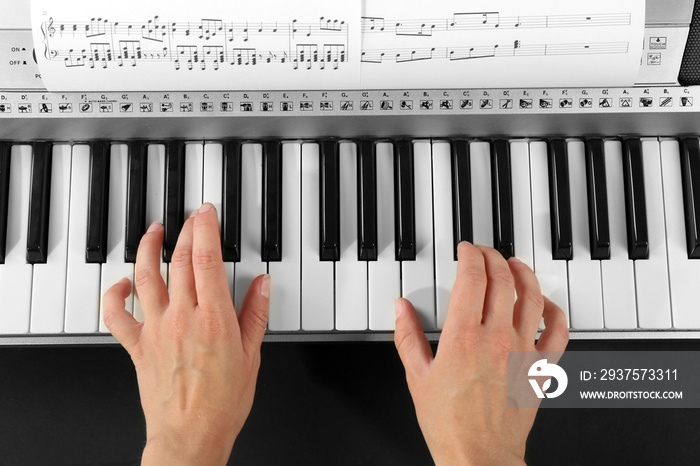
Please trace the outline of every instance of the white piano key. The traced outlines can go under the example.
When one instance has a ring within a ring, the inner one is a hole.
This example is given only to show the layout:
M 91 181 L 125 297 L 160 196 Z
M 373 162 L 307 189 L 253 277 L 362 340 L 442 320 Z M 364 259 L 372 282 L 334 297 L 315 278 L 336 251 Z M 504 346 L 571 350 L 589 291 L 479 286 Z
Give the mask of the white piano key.
M 700 302 L 698 298 L 698 289 L 700 285 L 700 260 L 692 260 L 688 258 L 685 228 L 685 218 L 680 165 L 680 152 L 678 140 L 661 140 L 660 146 L 663 180 L 668 256 L 669 278 L 671 294 L 671 303 L 673 326 L 679 329 L 700 329 Z
M 334 284 L 334 263 L 330 261 L 321 261 L 319 248 L 320 214 L 320 171 L 319 148 L 318 144 L 303 144 L 301 158 L 301 201 L 302 205 L 301 218 L 301 298 L 302 318 L 301 325 L 303 330 L 332 330 L 334 326 L 334 302 L 333 298 Z
M 394 330 L 395 326 L 394 301 L 400 296 L 401 289 L 400 280 L 400 262 L 395 260 L 394 229 L 394 178 L 393 145 L 389 143 L 377 143 L 376 148 L 377 197 L 377 242 L 378 254 L 377 261 L 369 261 L 368 277 L 369 309 L 369 330 Z
M 205 143 L 204 148 L 203 190 L 203 197 L 202 202 L 208 202 L 215 206 L 220 230 L 221 232 L 222 220 L 223 184 L 223 149 L 221 144 L 217 143 Z M 233 298 L 233 285 L 235 265 L 233 262 L 225 262 L 224 266 L 227 276 L 230 294 Z
M 452 199 L 451 145 L 447 142 L 435 142 L 432 146 L 433 155 L 432 159 L 433 193 L 434 211 L 436 304 L 437 326 L 439 330 L 443 328 L 448 308 L 450 296 L 456 277 L 457 263 L 454 259 L 453 243 L 454 245 Z
M 512 141 L 510 145 L 512 178 L 514 247 L 516 257 L 534 270 L 534 259 L 532 226 L 531 203 L 530 168 L 529 146 L 527 141 Z
M 200 208 L 202 203 L 203 187 L 203 160 L 204 152 L 202 143 L 187 143 L 185 146 L 185 186 L 184 203 L 185 219 L 187 219 L 192 213 Z
M 634 260 L 637 303 L 638 326 L 642 328 L 671 328 L 670 288 L 668 278 L 668 269 L 666 245 L 666 233 L 663 202 L 663 192 L 659 143 L 657 139 L 642 139 L 642 153 L 648 230 L 649 250 L 649 260 Z
M 357 168 L 356 147 L 355 143 L 341 143 L 339 147 L 340 195 L 340 261 L 335 264 L 336 280 L 335 306 L 336 312 L 336 330 L 366 330 L 368 326 L 368 315 L 367 296 L 368 290 L 367 261 L 358 261 L 358 227 Z
M 147 149 L 147 182 L 146 205 L 145 219 L 147 228 L 155 221 L 163 223 L 165 191 L 165 146 L 162 144 L 150 144 Z M 144 321 L 143 311 L 136 292 L 133 301 L 135 319 L 140 322 Z M 168 284 L 168 264 L 164 263 L 161 254 L 160 259 L 160 271 L 164 282 Z
M 633 261 L 629 260 L 628 254 L 622 156 L 621 141 L 613 140 L 604 141 L 604 146 L 610 234 L 610 260 L 601 260 L 602 268 L 604 319 L 606 328 L 615 329 L 632 329 L 637 327 L 636 304 L 634 281 L 634 270 Z
M 301 251 L 301 217 L 302 213 L 301 194 L 301 145 L 297 143 L 284 143 L 282 147 L 282 187 L 283 191 L 282 202 L 282 262 L 269 262 L 269 272 L 271 277 L 270 304 L 268 327 L 270 331 L 290 331 L 299 330 L 301 319 L 301 268 L 302 264 Z
M 490 144 L 487 142 L 476 141 L 470 143 L 470 157 L 472 200 L 473 244 L 483 246 L 493 247 L 493 212 L 491 178 Z
M 0 300 L 3 304 L 0 313 L 0 334 L 17 334 L 30 332 L 30 306 L 32 279 L 32 265 L 26 262 L 26 251 L 31 177 L 32 147 L 27 145 L 16 145 L 11 147 L 11 158 L 9 196 L 5 263 L 0 265 Z
M 66 144 L 52 146 L 51 195 L 49 221 L 49 236 L 47 262 L 42 264 L 34 264 L 33 275 L 30 332 L 35 333 L 61 333 L 64 329 L 64 311 L 66 287 L 66 277 L 68 238 L 69 204 L 71 165 L 71 146 Z
M 568 156 L 573 242 L 573 260 L 568 261 L 571 327 L 575 329 L 600 329 L 604 328 L 601 274 L 601 266 L 600 261 L 591 259 L 589 232 L 585 148 L 583 141 L 568 141 Z
M 534 250 L 534 270 L 539 281 L 542 293 L 562 309 L 570 327 L 569 298 L 566 261 L 553 259 L 551 237 L 547 146 L 545 142 L 533 140 L 530 144 L 530 150 L 532 201 L 533 238 Z
M 126 207 L 127 203 L 128 147 L 123 144 L 113 144 L 110 149 L 109 209 L 108 222 L 107 256 L 106 263 L 102 264 L 101 275 L 101 297 L 113 285 L 123 278 L 128 278 L 133 281 L 134 265 L 125 261 L 124 253 L 125 241 Z M 99 332 L 109 332 L 104 322 L 104 303 L 100 300 Z M 125 309 L 131 313 L 133 308 L 133 292 L 125 301 Z
M 100 300 L 100 288 L 101 264 L 95 263 L 86 263 L 87 223 L 90 175 L 90 147 L 86 145 L 74 145 L 72 151 L 68 243 L 68 251 L 66 279 L 65 320 L 64 327 L 66 333 L 92 333 L 98 331 L 98 323 Z
M 185 221 L 195 211 L 201 208 L 203 191 L 202 185 L 203 179 L 203 145 L 200 143 L 185 143 L 185 181 L 184 192 L 184 215 Z M 168 290 L 170 291 L 170 284 L 168 280 Z M 169 275 L 170 264 L 167 264 Z
M 401 261 L 402 275 L 402 296 L 411 301 L 421 321 L 424 330 L 431 330 L 436 328 L 434 275 L 433 268 L 434 259 L 433 254 L 433 221 L 431 166 L 431 146 L 429 141 L 418 141 L 413 143 L 414 155 L 415 229 L 416 261 Z
M 511 177 L 512 189 L 514 248 L 515 257 L 528 265 L 534 272 L 534 250 L 531 191 L 530 181 L 530 155 L 529 142 L 522 140 L 517 141 L 511 141 L 510 147 L 511 153 L 511 171 L 516 175 Z M 540 328 L 544 328 L 543 320 L 542 318 Z M 517 302 L 517 292 L 515 298 Z
M 239 315 L 246 293 L 253 279 L 259 275 L 267 273 L 267 263 L 262 261 L 261 251 L 262 247 L 262 234 L 261 230 L 262 216 L 262 144 L 243 144 L 241 155 L 241 241 L 240 262 L 236 264 L 235 269 L 234 297 L 235 309 Z

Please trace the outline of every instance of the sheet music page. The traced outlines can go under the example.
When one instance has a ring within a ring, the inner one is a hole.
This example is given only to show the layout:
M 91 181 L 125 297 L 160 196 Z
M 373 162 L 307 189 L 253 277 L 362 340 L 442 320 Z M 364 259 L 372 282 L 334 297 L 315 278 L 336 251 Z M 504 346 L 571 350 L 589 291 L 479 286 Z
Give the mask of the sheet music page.
M 432 1 L 402 0 L 365 0 L 362 22 L 361 88 L 414 88 L 583 87 L 629 85 L 634 83 L 640 66 L 645 18 L 645 0 L 588 0 L 584 2 L 545 0 L 526 2 L 519 0 Z
M 360 67 L 360 32 L 361 0 L 330 2 L 321 0 L 187 1 L 145 1 L 123 0 L 117 2 L 31 0 L 32 26 L 37 59 L 47 89 L 53 91 L 112 91 L 260 89 L 274 90 L 349 88 L 358 86 Z

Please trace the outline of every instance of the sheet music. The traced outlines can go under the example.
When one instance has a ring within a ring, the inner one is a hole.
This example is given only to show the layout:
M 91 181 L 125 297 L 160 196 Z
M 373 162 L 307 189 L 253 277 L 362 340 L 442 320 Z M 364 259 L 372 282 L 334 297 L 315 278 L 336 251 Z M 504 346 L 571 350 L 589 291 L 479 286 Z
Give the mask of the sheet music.
M 362 57 L 361 84 L 363 88 L 394 88 L 398 85 L 405 88 L 526 87 L 573 87 L 629 85 L 634 82 L 640 65 L 645 17 L 645 2 L 641 0 L 590 0 L 583 2 L 544 0 L 529 2 L 514 0 L 463 1 L 445 0 L 429 2 L 412 0 L 392 1 L 378 1 L 366 0 L 362 20 Z
M 208 90 L 293 90 L 298 89 L 580 87 L 633 85 L 640 66 L 644 28 L 645 0 L 590 0 L 586 2 L 491 0 L 425 2 L 414 0 L 347 0 L 339 3 L 316 0 L 197 1 L 107 2 L 31 0 L 32 24 L 36 53 L 45 86 L 51 91 Z
M 43 81 L 49 90 L 103 90 L 150 90 L 285 89 L 342 88 L 358 86 L 360 67 L 360 0 L 325 2 L 321 0 L 265 0 L 224 2 L 211 0 L 186 1 L 174 0 L 106 2 L 31 0 L 34 41 Z

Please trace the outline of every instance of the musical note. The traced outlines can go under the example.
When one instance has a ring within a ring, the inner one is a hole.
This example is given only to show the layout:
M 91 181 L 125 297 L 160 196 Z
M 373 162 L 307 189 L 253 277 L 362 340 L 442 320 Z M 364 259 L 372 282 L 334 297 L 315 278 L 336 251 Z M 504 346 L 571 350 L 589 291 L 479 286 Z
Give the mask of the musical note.
M 179 44 L 176 48 L 176 52 L 179 57 L 183 57 L 187 66 L 188 70 L 192 70 L 194 68 L 194 64 L 199 62 L 198 47 L 188 45 L 184 46 Z M 182 59 L 178 58 L 178 63 L 180 63 Z
M 363 29 L 367 27 L 369 31 L 373 31 L 378 30 L 379 32 L 383 32 L 385 28 L 384 24 L 384 18 L 363 17 L 362 20 L 363 25 Z
M 521 44 L 522 45 L 520 40 L 515 40 L 513 46 L 513 55 L 516 55 L 516 52 L 521 48 Z
M 230 63 L 233 65 L 243 65 L 248 66 L 257 64 L 257 50 L 254 48 L 233 48 L 232 51 L 234 60 Z
M 323 44 L 323 61 L 326 63 L 332 63 L 333 69 L 337 70 L 340 63 L 344 63 L 346 60 L 346 49 L 345 45 L 341 44 Z
M 146 24 L 141 25 L 141 34 L 144 39 L 161 42 L 163 41 L 163 38 L 166 34 L 165 30 L 166 26 L 162 26 L 157 23 L 158 18 L 157 14 L 152 21 L 150 18 Z M 163 31 L 159 36 L 158 29 L 163 29 Z
M 64 60 L 65 66 L 69 68 L 80 67 L 84 66 L 85 50 L 82 50 L 81 53 L 74 56 L 74 49 L 68 49 L 68 56 Z
M 200 39 L 204 38 L 205 40 L 209 40 L 211 37 L 216 36 L 217 32 L 223 29 L 223 21 L 215 19 L 202 19 L 199 29 L 201 33 L 199 36 Z
M 332 20 L 333 19 L 327 19 L 324 17 L 320 17 L 320 21 L 319 30 L 334 31 L 341 32 L 342 28 L 345 23 L 344 21 L 340 21 L 336 19 Z M 324 22 L 325 19 L 325 24 Z
M 102 36 L 106 34 L 106 25 L 109 21 L 107 19 L 103 20 L 100 18 L 92 18 L 89 25 L 85 24 L 85 37 L 90 38 L 98 36 Z
M 121 59 L 126 60 L 131 60 L 131 66 L 136 66 L 138 60 L 142 60 L 142 55 L 141 42 L 137 40 L 120 40 L 119 43 L 119 47 L 121 51 Z
M 203 46 L 202 67 L 209 56 L 210 57 L 213 56 L 212 64 L 213 63 L 214 70 L 219 70 L 219 64 L 225 62 L 225 57 L 224 50 L 223 46 Z
M 397 63 L 413 62 L 418 61 L 425 60 L 429 60 L 433 58 L 433 53 L 435 52 L 435 48 L 429 48 L 431 49 L 414 50 L 410 50 L 410 53 L 403 52 L 399 52 L 395 54 L 395 58 Z
M 103 68 L 107 68 L 107 63 L 112 61 L 112 54 L 111 47 L 109 43 L 90 43 L 91 54 L 88 60 L 90 68 L 94 68 L 96 63 L 100 63 Z

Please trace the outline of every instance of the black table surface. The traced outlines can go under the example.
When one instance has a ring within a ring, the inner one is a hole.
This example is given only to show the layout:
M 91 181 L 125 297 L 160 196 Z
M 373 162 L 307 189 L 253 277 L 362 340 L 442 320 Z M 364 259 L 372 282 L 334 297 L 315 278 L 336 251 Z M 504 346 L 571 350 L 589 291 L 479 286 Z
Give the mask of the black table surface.
M 262 350 L 262 364 L 253 410 L 234 447 L 229 464 L 256 465 L 428 465 L 433 463 L 419 429 L 400 362 L 392 342 L 380 343 L 264 343 Z M 89 464 L 126 465 L 138 464 L 145 439 L 145 426 L 133 364 L 122 347 L 83 346 L 79 347 L 0 347 L 0 465 Z M 528 442 L 527 463 L 533 465 L 580 465 L 599 464 L 700 465 L 700 409 L 544 409 L 539 412 Z M 571 341 L 569 350 L 583 351 L 600 350 L 700 350 L 700 341 L 632 341 Z

